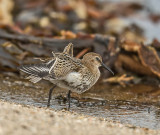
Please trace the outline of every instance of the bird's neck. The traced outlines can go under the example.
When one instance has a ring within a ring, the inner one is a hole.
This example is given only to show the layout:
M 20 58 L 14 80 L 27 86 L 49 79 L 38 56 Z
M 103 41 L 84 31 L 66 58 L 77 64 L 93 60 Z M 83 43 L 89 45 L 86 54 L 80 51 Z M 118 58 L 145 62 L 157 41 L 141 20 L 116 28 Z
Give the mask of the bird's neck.
M 89 61 L 82 61 L 83 64 L 88 68 L 91 73 L 93 73 L 93 75 L 97 76 L 101 76 L 100 75 L 99 67 L 93 63 Z

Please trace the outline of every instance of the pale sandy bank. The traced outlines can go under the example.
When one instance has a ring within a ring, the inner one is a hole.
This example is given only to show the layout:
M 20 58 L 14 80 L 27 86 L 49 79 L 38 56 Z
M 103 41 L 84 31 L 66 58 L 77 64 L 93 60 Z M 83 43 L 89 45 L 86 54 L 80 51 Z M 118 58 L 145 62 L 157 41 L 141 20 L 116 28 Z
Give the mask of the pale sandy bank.
M 3 101 L 0 100 L 0 135 L 155 135 L 160 134 L 160 130 L 153 130 L 135 127 L 123 125 L 122 124 L 110 122 L 105 120 L 101 118 L 97 118 L 83 115 L 71 112 L 63 111 L 55 111 L 52 109 L 43 108 L 39 108 L 31 106 L 27 106 L 19 105 L 14 103 L 10 103 Z

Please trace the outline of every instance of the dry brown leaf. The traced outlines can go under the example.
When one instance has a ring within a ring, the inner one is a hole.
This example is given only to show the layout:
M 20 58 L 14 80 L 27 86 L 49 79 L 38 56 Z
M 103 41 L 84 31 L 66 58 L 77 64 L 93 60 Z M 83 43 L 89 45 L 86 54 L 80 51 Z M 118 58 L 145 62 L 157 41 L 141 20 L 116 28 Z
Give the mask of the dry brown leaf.
M 61 33 L 63 39 L 72 39 L 76 38 L 76 34 L 72 33 L 74 32 L 62 30 L 60 33 Z

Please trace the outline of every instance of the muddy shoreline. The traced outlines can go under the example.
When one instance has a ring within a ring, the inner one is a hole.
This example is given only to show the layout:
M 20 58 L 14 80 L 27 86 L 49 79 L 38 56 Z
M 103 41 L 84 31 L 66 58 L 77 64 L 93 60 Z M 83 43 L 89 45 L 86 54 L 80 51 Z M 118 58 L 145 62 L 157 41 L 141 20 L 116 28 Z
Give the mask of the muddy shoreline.
M 160 134 L 160 130 L 153 130 L 145 128 L 141 128 L 133 126 L 120 124 L 115 122 L 109 121 L 103 118 L 98 118 L 90 116 L 84 115 L 78 113 L 65 111 L 65 110 L 60 111 L 56 111 L 52 109 L 44 108 L 46 107 L 39 108 L 37 107 L 17 104 L 0 100 L 0 134 L 15 135 L 26 134 L 54 134 L 59 135 L 64 134 L 73 135 L 76 133 L 77 135 L 81 135 L 85 134 L 90 135 L 102 135 L 108 133 L 106 134 L 114 135 L 118 133 L 120 135 L 124 135 L 128 132 L 128 135 L 143 135 L 150 134 L 155 135 Z

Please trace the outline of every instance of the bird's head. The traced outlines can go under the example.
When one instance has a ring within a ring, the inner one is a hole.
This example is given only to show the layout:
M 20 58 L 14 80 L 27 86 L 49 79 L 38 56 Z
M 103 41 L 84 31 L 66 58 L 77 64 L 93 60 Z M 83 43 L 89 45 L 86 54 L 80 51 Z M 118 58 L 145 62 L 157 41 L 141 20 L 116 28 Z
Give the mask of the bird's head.
M 109 71 L 114 75 L 114 72 L 107 66 L 103 63 L 102 58 L 99 54 L 91 52 L 89 53 L 88 53 L 84 55 L 82 60 L 84 64 L 88 65 L 89 67 L 90 65 L 90 68 L 94 67 L 92 68 L 96 67 L 99 68 L 101 66 L 108 70 Z

